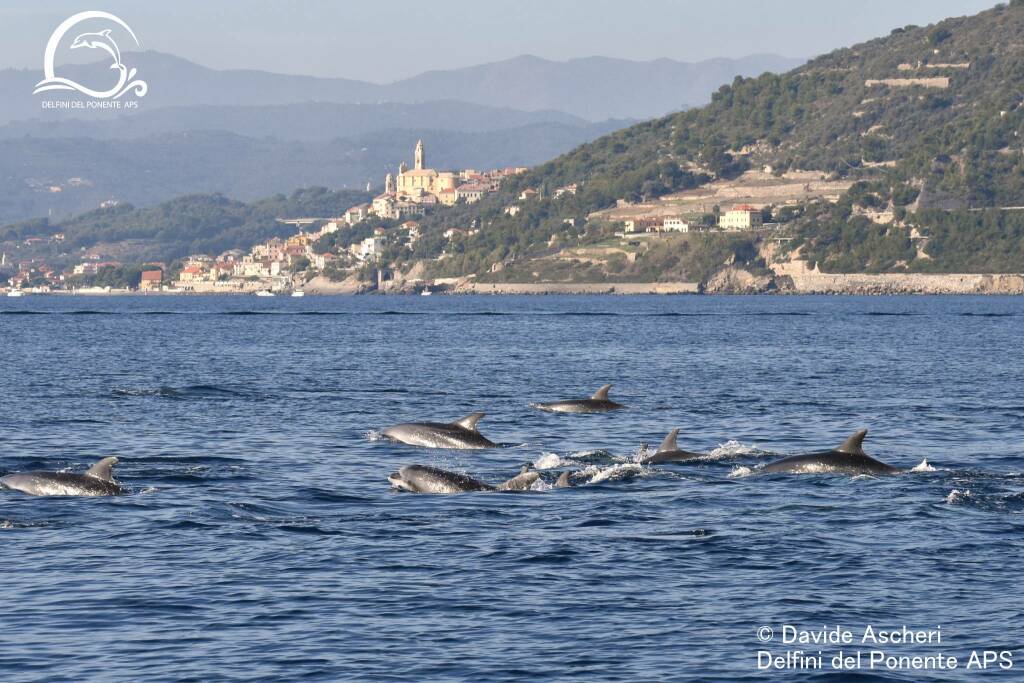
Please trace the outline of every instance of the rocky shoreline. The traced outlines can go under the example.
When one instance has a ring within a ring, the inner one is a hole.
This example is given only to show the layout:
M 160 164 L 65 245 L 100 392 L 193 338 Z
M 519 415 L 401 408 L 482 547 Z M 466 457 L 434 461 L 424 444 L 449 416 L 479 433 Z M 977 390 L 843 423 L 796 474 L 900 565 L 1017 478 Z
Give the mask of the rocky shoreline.
M 833 274 L 810 271 L 782 274 L 776 272 L 758 273 L 733 266 L 723 269 L 704 282 L 556 283 L 483 283 L 469 277 L 430 283 L 421 281 L 397 281 L 379 289 L 372 283 L 350 278 L 342 282 L 334 282 L 322 277 L 315 278 L 299 289 L 308 295 L 383 295 L 432 293 L 454 295 L 667 295 L 694 294 L 719 295 L 875 295 L 1024 295 L 1024 274 Z M 139 295 L 146 296 L 231 294 L 252 296 L 254 291 L 140 292 L 125 290 L 97 291 L 69 291 L 55 290 L 47 294 L 66 296 L 84 296 Z

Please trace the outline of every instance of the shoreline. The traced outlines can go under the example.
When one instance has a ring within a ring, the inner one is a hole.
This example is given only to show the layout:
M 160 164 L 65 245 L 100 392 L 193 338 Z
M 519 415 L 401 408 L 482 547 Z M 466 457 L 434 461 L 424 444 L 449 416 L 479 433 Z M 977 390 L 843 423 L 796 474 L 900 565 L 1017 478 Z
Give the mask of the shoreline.
M 1024 274 L 865 274 L 861 273 L 835 274 L 812 271 L 775 273 L 774 277 L 754 274 L 738 269 L 721 271 L 708 282 L 639 282 L 571 283 L 566 282 L 482 283 L 468 277 L 455 281 L 424 283 L 414 286 L 404 283 L 379 289 L 368 283 L 350 279 L 339 283 L 317 278 L 294 290 L 308 296 L 419 295 L 426 290 L 438 295 L 540 296 L 545 295 L 566 295 L 579 296 L 602 295 L 628 296 L 643 295 L 738 295 L 791 296 L 814 295 L 857 296 L 1001 295 L 1016 296 L 1024 295 Z M 211 288 L 202 290 L 152 291 L 122 290 L 90 291 L 54 290 L 47 292 L 25 292 L 25 296 L 87 297 L 92 296 L 254 296 L 259 289 L 218 291 Z M 276 297 L 291 298 L 289 291 L 275 293 Z M 11 290 L 2 289 L 0 296 Z

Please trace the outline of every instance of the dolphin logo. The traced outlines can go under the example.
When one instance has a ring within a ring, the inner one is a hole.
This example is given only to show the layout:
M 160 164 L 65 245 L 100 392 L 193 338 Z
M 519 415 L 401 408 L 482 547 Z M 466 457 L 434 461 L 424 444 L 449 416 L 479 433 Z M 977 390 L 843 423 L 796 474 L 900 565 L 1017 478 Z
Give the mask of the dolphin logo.
M 76 91 L 96 99 L 117 99 L 130 92 L 139 97 L 145 96 L 148 91 L 148 84 L 144 81 L 136 78 L 137 69 L 124 66 L 119 46 L 111 36 L 112 29 L 106 29 L 96 32 L 81 33 L 71 42 L 70 49 L 97 49 L 108 53 L 114 61 L 110 68 L 117 71 L 119 75 L 117 83 L 110 89 L 101 91 L 93 89 L 70 79 L 57 76 L 55 70 L 55 60 L 57 51 L 66 34 L 76 25 L 84 21 L 100 19 L 111 22 L 124 29 L 135 42 L 137 46 L 141 46 L 138 39 L 130 27 L 118 17 L 110 13 L 99 11 L 86 11 L 74 15 L 60 24 L 48 41 L 44 55 L 44 79 L 35 86 L 34 94 L 55 90 L 65 90 Z
M 116 43 L 111 36 L 111 29 L 106 29 L 99 32 L 81 34 L 76 37 L 70 47 L 70 49 L 86 48 L 101 49 L 107 52 L 113 57 L 114 61 L 110 68 L 120 70 L 126 70 L 126 66 L 122 65 L 120 51 Z

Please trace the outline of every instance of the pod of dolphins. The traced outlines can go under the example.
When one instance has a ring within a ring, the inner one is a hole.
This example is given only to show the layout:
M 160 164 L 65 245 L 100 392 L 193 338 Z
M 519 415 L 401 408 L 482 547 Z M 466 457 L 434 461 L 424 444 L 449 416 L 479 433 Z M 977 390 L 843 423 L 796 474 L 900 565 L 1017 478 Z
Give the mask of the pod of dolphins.
M 82 474 L 66 472 L 35 472 L 13 473 L 0 477 L 0 488 L 38 496 L 108 496 L 124 494 L 128 491 L 114 480 L 112 470 L 119 460 L 115 457 L 105 457 Z M 879 461 L 866 454 L 862 446 L 868 430 L 864 429 L 855 433 L 835 449 L 788 457 L 766 464 L 758 470 L 763 473 L 829 473 L 849 475 L 889 475 L 908 471 Z M 528 491 L 541 476 L 524 465 L 518 474 L 499 484 L 490 484 L 460 473 L 418 464 L 404 466 L 387 477 L 394 489 L 410 492 L 446 494 L 479 491 Z M 382 434 L 393 441 L 425 448 L 450 449 L 487 449 L 499 446 L 478 432 L 477 424 L 486 415 L 482 412 L 476 412 L 452 423 L 424 422 L 399 424 L 383 429 Z M 529 404 L 532 408 L 555 413 L 604 413 L 626 407 L 609 399 L 610 385 L 604 385 L 590 398 Z M 638 462 L 648 465 L 691 462 L 703 458 L 706 454 L 682 450 L 677 446 L 678 429 L 673 429 L 654 453 L 645 456 Z M 571 487 L 574 472 L 565 471 L 558 477 L 555 488 Z
M 866 429 L 853 433 L 839 448 L 789 457 L 764 465 L 759 471 L 765 473 L 828 473 L 850 475 L 881 475 L 901 473 L 907 470 L 890 466 L 867 455 L 862 445 L 867 433 Z M 525 466 L 519 474 L 505 482 L 495 485 L 488 484 L 459 473 L 417 464 L 403 467 L 387 477 L 394 489 L 418 493 L 455 493 L 477 491 L 520 491 L 530 489 L 541 475 Z M 393 441 L 426 448 L 465 449 L 492 448 L 498 446 L 478 432 L 477 425 L 485 413 L 477 412 L 453 423 L 422 422 L 394 425 L 383 430 L 382 434 Z M 626 407 L 608 398 L 612 385 L 604 385 L 590 398 L 529 404 L 534 408 L 548 412 L 563 413 L 604 413 Z M 642 457 L 638 463 L 648 465 L 691 462 L 705 458 L 708 454 L 681 450 L 677 443 L 679 429 L 672 429 L 654 453 Z M 573 471 L 562 472 L 555 484 L 556 488 L 572 486 Z

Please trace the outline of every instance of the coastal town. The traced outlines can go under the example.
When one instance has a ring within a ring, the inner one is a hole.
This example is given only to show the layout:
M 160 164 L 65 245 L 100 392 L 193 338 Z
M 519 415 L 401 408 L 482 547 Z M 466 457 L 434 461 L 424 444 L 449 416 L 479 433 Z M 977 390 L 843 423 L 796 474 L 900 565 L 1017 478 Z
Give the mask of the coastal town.
M 472 169 L 441 171 L 427 166 L 425 146 L 421 139 L 414 148 L 412 168 L 405 162 L 383 178 L 383 191 L 368 202 L 353 205 L 337 217 L 278 217 L 278 223 L 296 230 L 291 236 L 271 238 L 246 250 L 233 249 L 217 254 L 193 254 L 172 263 L 153 261 L 136 266 L 126 284 L 111 277 L 128 266 L 93 249 L 80 262 L 60 269 L 36 259 L 13 262 L 6 253 L 0 255 L 0 267 L 17 266 L 7 283 L 9 296 L 48 293 L 113 293 L 131 290 L 141 293 L 244 294 L 269 295 L 287 293 L 302 295 L 308 282 L 315 279 L 334 282 L 381 277 L 377 271 L 388 250 L 412 250 L 423 235 L 420 220 L 425 214 L 463 204 L 472 204 L 499 190 L 503 181 L 529 170 L 523 167 L 479 171 Z M 712 222 L 690 215 L 628 218 L 617 222 L 617 237 L 627 241 L 643 234 L 703 232 L 738 232 L 767 230 L 776 226 L 765 220 L 764 209 L 740 203 L 717 214 Z M 527 187 L 502 211 L 514 217 L 530 202 L 542 199 L 543 189 Z M 474 236 L 480 226 L 448 227 L 442 234 L 449 244 Z M 577 194 L 578 183 L 551 189 L 553 199 Z M 65 239 L 59 232 L 48 239 L 56 244 Z M 26 247 L 41 242 L 44 238 L 29 238 Z
M 163 262 L 142 263 L 137 285 L 131 288 L 139 293 L 250 294 L 265 295 L 283 293 L 301 294 L 305 283 L 312 277 L 327 276 L 335 280 L 356 276 L 366 267 L 377 267 L 389 246 L 412 249 L 421 236 L 420 222 L 409 218 L 389 228 L 373 227 L 371 235 L 354 241 L 346 247 L 326 246 L 331 236 L 377 218 L 393 218 L 391 212 L 381 216 L 372 204 L 361 204 L 350 208 L 342 216 L 316 221 L 309 219 L 281 219 L 296 226 L 297 233 L 287 238 L 273 238 L 246 251 L 234 249 L 216 255 L 198 254 L 187 256 L 174 268 Z M 113 293 L 126 289 L 109 285 L 75 286 L 76 281 L 125 267 L 122 262 L 91 257 L 63 271 L 30 261 L 17 263 L 18 271 L 7 283 L 9 296 L 63 292 L 84 294 Z M 763 222 L 762 211 L 745 204 L 722 213 L 717 224 L 709 226 L 677 217 L 629 219 L 622 222 L 622 230 L 614 234 L 624 239 L 668 233 L 709 232 L 737 232 L 773 229 L 776 225 Z M 374 202 L 389 210 L 411 200 L 405 195 L 393 192 L 380 195 Z M 450 228 L 444 232 L 444 238 L 450 242 L 473 235 L 480 228 Z M 532 193 L 520 194 L 519 202 L 530 201 Z M 514 203 L 505 209 L 512 214 L 520 205 Z M 5 253 L 0 259 L 0 265 L 7 265 Z M 314 231 L 307 228 L 311 225 L 319 225 Z M 421 200 L 427 193 L 417 193 Z
M 123 268 L 127 265 L 92 251 L 78 264 L 60 270 L 38 259 L 13 262 L 6 253 L 0 255 L 0 268 L 16 265 L 16 272 L 8 280 L 8 295 L 19 296 L 28 293 L 105 293 L 130 289 L 143 293 L 246 293 L 263 295 L 286 293 L 302 294 L 302 285 L 312 277 L 322 275 L 341 280 L 377 264 L 388 247 L 411 249 L 421 237 L 420 223 L 414 219 L 432 211 L 475 202 L 498 190 L 503 180 L 529 170 L 525 166 L 490 170 L 441 171 L 427 167 L 425 147 L 421 139 L 415 147 L 412 169 L 404 162 L 384 179 L 384 191 L 370 202 L 354 205 L 337 217 L 280 217 L 277 222 L 295 228 L 296 233 L 287 237 L 275 237 L 245 250 L 233 249 L 217 254 L 192 254 L 173 264 L 156 261 L 143 263 L 138 273 L 138 281 L 127 288 L 101 284 L 83 285 L 88 279 Z M 367 236 L 357 239 L 331 239 L 343 231 L 374 225 Z M 474 234 L 474 228 L 445 230 L 444 237 L 450 241 Z M 47 240 L 30 237 L 24 244 L 31 247 Z M 534 199 L 536 191 L 522 192 L 521 201 Z M 59 232 L 48 240 L 59 244 L 65 237 Z M 507 212 L 514 214 L 517 207 L 511 206 Z

